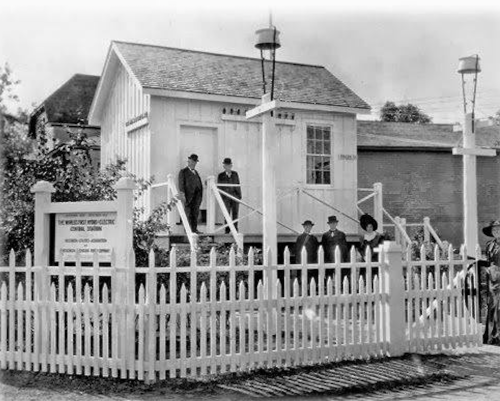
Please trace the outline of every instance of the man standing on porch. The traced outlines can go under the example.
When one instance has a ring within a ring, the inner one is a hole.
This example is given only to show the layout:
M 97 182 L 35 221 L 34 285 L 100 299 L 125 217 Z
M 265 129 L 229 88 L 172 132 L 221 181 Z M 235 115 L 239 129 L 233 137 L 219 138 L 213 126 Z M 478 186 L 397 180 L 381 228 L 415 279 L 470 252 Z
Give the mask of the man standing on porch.
M 188 158 L 188 166 L 181 170 L 179 174 L 179 191 L 183 202 L 190 227 L 193 233 L 199 233 L 197 226 L 199 211 L 202 199 L 203 189 L 201 178 L 195 168 L 199 160 L 197 154 L 191 154 Z
M 347 262 L 348 247 L 345 233 L 337 229 L 338 220 L 336 216 L 329 216 L 327 222 L 330 227 L 328 231 L 323 234 L 321 244 L 324 250 L 324 259 L 326 263 L 330 263 L 334 262 L 335 248 L 339 246 L 341 258 L 340 262 Z
M 239 177 L 237 172 L 232 170 L 233 167 L 231 158 L 225 158 L 223 161 L 223 165 L 224 171 L 218 175 L 217 184 L 231 184 L 231 186 L 219 186 L 219 189 L 236 198 L 241 200 L 242 196 Z M 238 219 L 239 211 L 239 202 L 226 196 L 221 194 L 223 200 L 226 208 L 233 221 Z M 234 223 L 236 230 L 238 230 L 238 222 Z M 225 232 L 230 233 L 229 227 L 226 227 Z M 237 185 L 239 186 L 232 186 Z

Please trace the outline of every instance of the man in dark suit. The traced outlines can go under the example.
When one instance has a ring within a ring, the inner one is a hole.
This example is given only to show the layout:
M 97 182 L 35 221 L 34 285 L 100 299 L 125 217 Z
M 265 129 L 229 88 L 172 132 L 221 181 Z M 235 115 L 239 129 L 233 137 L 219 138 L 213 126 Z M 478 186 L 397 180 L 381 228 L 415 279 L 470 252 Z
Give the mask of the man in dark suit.
M 223 161 L 223 165 L 224 171 L 218 175 L 217 184 L 224 184 L 239 185 L 240 183 L 239 177 L 237 172 L 232 170 L 232 160 L 229 158 L 225 158 Z M 223 200 L 226 208 L 229 214 L 233 221 L 238 219 L 239 211 L 239 202 L 226 196 L 223 194 L 221 194 Z M 218 186 L 219 189 L 238 199 L 242 199 L 241 186 Z M 230 231 L 229 227 L 226 227 L 225 233 L 229 233 Z M 236 230 L 238 230 L 238 224 L 236 221 L 235 226 Z
M 304 246 L 307 252 L 307 263 L 317 263 L 317 255 L 319 244 L 317 238 L 310 233 L 314 224 L 311 220 L 306 220 L 302 225 L 304 228 L 304 232 L 298 236 L 295 246 L 295 251 L 296 263 L 302 263 L 301 254 Z
M 345 233 L 337 229 L 338 220 L 336 216 L 329 216 L 328 220 L 329 230 L 323 234 L 321 244 L 323 246 L 324 252 L 325 262 L 329 263 L 334 262 L 335 247 L 339 246 L 341 257 L 341 262 L 347 262 L 348 252 L 348 248 Z
M 197 224 L 199 213 L 199 209 L 201 204 L 203 191 L 203 187 L 201 179 L 195 168 L 199 160 L 197 154 L 191 154 L 188 158 L 188 166 L 181 170 L 179 174 L 179 191 L 181 195 L 190 227 L 194 233 L 200 233 L 197 229 Z
M 311 231 L 314 224 L 311 220 L 306 220 L 301 224 L 304 228 L 304 232 L 298 236 L 295 246 L 295 255 L 296 263 L 298 264 L 302 263 L 302 251 L 304 247 L 307 252 L 307 263 L 310 264 L 317 263 L 317 254 L 319 246 L 319 243 L 315 235 L 311 234 Z M 311 279 L 314 278 L 316 284 L 318 284 L 318 269 L 307 269 L 307 281 L 308 287 L 311 282 Z M 292 278 L 295 278 L 297 273 L 292 271 Z M 298 277 L 299 283 L 301 280 L 301 276 L 300 273 Z

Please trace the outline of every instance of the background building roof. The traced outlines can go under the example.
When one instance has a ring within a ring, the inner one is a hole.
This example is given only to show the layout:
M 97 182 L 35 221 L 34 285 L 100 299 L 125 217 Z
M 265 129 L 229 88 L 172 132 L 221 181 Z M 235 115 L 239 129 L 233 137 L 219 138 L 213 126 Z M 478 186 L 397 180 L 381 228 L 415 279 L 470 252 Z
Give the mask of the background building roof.
M 143 87 L 217 95 L 260 99 L 262 95 L 262 76 L 260 59 L 157 46 L 116 41 L 114 43 L 130 68 Z M 371 107 L 338 79 L 322 66 L 309 65 L 276 61 L 275 97 L 283 101 L 366 109 Z M 270 92 L 270 74 L 267 78 L 267 91 Z M 270 71 L 269 61 L 265 68 Z
M 445 150 L 462 145 L 462 132 L 458 131 L 454 132 L 452 124 L 422 124 L 402 123 L 371 121 L 357 121 L 358 136 L 358 148 L 375 148 L 398 149 L 405 148 L 414 149 L 418 148 L 427 149 L 440 149 Z M 500 149 L 500 126 L 489 126 L 476 129 L 476 143 L 478 146 L 489 147 Z
M 75 74 L 67 81 L 40 104 L 30 116 L 30 133 L 33 133 L 36 128 L 36 118 L 41 112 L 45 111 L 48 123 L 59 123 L 72 124 L 81 123 L 85 125 L 88 124 L 88 114 L 100 77 L 91 75 Z

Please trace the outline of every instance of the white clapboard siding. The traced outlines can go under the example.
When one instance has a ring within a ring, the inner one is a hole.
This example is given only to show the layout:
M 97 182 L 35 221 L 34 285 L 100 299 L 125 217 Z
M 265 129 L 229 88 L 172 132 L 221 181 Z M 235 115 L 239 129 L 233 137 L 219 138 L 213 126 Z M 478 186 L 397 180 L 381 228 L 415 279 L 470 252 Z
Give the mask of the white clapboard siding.
M 391 341 L 386 322 L 392 322 L 386 279 L 394 267 L 382 262 L 357 262 L 353 252 L 349 263 L 325 263 L 322 250 L 317 264 L 290 265 L 290 252 L 285 252 L 283 265 L 254 265 L 253 249 L 249 252 L 247 265 L 237 265 L 234 249 L 230 253 L 228 266 L 217 265 L 215 249 L 211 251 L 209 266 L 198 266 L 193 252 L 190 267 L 177 267 L 175 247 L 168 267 L 155 267 L 154 253 L 150 254 L 149 267 L 136 267 L 132 253 L 130 267 L 99 268 L 95 258 L 92 267 L 82 267 L 79 260 L 75 267 L 30 266 L 31 254 L 25 267 L 16 267 L 14 253 L 10 255 L 9 266 L 1 267 L 0 300 L 0 368 L 136 379 L 149 382 L 170 377 L 201 377 L 210 374 L 327 363 L 335 361 L 384 357 L 390 354 Z M 461 346 L 472 347 L 481 343 L 478 319 L 477 299 L 464 290 L 477 287 L 477 278 L 472 270 L 468 276 L 461 274 L 470 262 L 465 257 L 441 259 L 438 251 L 430 260 L 402 258 L 399 266 L 404 272 L 405 284 L 399 295 L 406 306 L 405 317 L 400 329 L 406 329 L 406 340 L 402 351 L 429 352 Z M 271 283 L 268 279 L 275 270 L 284 279 Z M 188 285 L 177 285 L 178 276 L 190 276 Z M 136 288 L 136 273 L 147 279 Z M 168 287 L 161 283 L 160 275 L 170 277 Z M 293 277 L 291 273 L 300 269 L 299 277 Z M 263 281 L 255 278 L 264 271 Z M 103 276 L 112 281 L 103 284 Z M 308 281 L 311 272 L 318 272 Z

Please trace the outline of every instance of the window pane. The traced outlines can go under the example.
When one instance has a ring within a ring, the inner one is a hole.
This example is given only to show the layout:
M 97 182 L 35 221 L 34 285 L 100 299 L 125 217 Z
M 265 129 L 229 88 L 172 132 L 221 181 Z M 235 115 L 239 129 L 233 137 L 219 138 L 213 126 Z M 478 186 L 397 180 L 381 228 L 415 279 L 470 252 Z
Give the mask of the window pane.
M 308 139 L 307 142 L 307 153 L 309 154 L 313 154 L 315 150 L 315 141 L 313 140 Z
M 307 170 L 308 172 L 312 170 L 314 167 L 314 157 L 312 156 L 307 156 Z
M 321 141 L 316 141 L 315 152 L 317 154 L 323 154 L 323 142 Z
M 323 174 L 323 182 L 324 184 L 328 184 L 332 183 L 330 181 L 330 172 L 328 171 L 324 171 Z
M 325 127 L 324 130 L 323 135 L 325 140 L 330 140 L 330 129 L 329 127 Z
M 314 177 L 314 183 L 318 184 L 322 184 L 322 172 L 317 170 L 315 170 L 313 171 Z
M 323 144 L 323 154 L 331 154 L 331 142 L 329 141 L 324 141 Z
M 321 157 L 317 157 L 316 155 L 315 160 L 314 169 L 319 170 L 323 169 L 322 168 L 322 163 L 323 165 L 322 161 L 323 162 Z
M 322 130 L 319 128 L 315 128 L 315 136 L 317 140 L 321 140 L 323 139 Z
M 307 138 L 309 139 L 313 139 L 314 137 L 314 131 L 312 126 L 308 126 L 307 129 Z
M 328 157 L 323 157 L 322 160 L 322 165 L 324 170 L 328 170 L 329 172 L 330 168 L 330 158 Z

